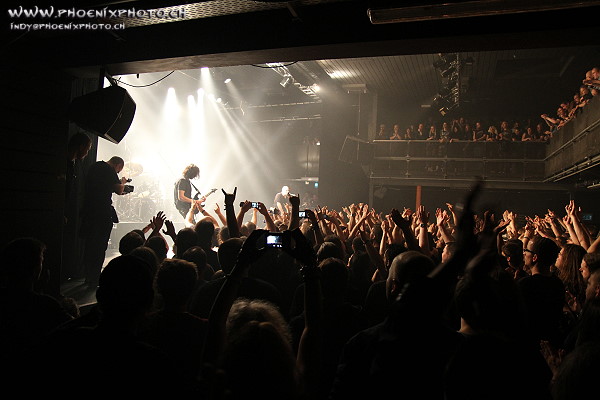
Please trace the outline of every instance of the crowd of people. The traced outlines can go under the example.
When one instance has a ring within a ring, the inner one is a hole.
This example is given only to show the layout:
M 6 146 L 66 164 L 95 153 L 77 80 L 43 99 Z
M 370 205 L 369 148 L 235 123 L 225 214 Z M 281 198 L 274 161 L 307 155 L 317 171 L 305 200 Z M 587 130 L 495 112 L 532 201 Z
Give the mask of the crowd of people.
M 320 399 L 379 398 L 390 394 L 423 399 L 574 399 L 595 392 L 592 378 L 600 372 L 600 238 L 597 227 L 582 220 L 582 210 L 572 201 L 564 208 L 522 218 L 511 211 L 475 210 L 476 201 L 485 188 L 478 182 L 466 195 L 461 207 L 443 202 L 436 210 L 396 208 L 382 212 L 365 203 L 351 204 L 336 211 L 325 206 L 301 210 L 299 196 L 289 195 L 281 213 L 271 213 L 264 203 L 236 200 L 237 193 L 222 191 L 224 214 L 216 203 L 212 213 L 198 202 L 189 203 L 198 220 L 177 231 L 173 222 L 160 212 L 146 225 L 125 234 L 119 241 L 120 255 L 112 259 L 100 273 L 96 295 L 97 303 L 83 313 L 64 306 L 70 303 L 42 294 L 38 285 L 46 245 L 35 238 L 18 238 L 2 248 L 0 275 L 0 328 L 6 387 L 25 395 L 74 393 L 188 396 L 211 399 L 234 398 Z
M 593 97 L 597 96 L 600 89 L 600 71 L 598 67 L 595 67 L 588 71 L 587 71 L 584 79 L 579 87 L 577 92 L 573 94 L 572 99 L 561 103 L 557 110 L 556 116 L 551 117 L 546 114 L 542 114 L 541 117 L 547 124 L 552 133 L 556 132 L 566 124 L 577 116 L 577 115 L 589 102 Z
M 415 126 L 411 125 L 402 132 L 399 124 L 394 124 L 391 136 L 388 132 L 385 124 L 381 124 L 374 140 L 417 140 L 438 141 L 442 143 L 461 141 L 488 142 L 516 142 L 539 141 L 544 142 L 550 139 L 554 131 L 539 122 L 535 124 L 527 123 L 523 129 L 520 121 L 515 121 L 511 124 L 507 121 L 501 121 L 499 125 L 491 124 L 485 130 L 483 122 L 478 121 L 472 122 L 464 117 L 459 117 L 449 122 L 445 121 L 440 123 L 430 122 L 427 127 L 423 122 Z
M 563 102 L 558 108 L 556 116 L 552 117 L 542 113 L 539 119 L 529 119 L 525 121 L 514 120 L 510 122 L 506 120 L 486 123 L 479 119 L 469 120 L 464 117 L 455 118 L 450 121 L 430 121 L 426 124 L 422 122 L 415 125 L 411 125 L 403 129 L 399 124 L 394 124 L 390 133 L 385 124 L 380 124 L 379 129 L 375 136 L 375 140 L 424 140 L 444 142 L 466 141 L 485 142 L 522 142 L 537 141 L 546 142 L 551 138 L 567 123 L 575 118 L 593 97 L 597 96 L 600 89 L 600 71 L 597 66 L 587 72 L 582 84 L 571 100 Z

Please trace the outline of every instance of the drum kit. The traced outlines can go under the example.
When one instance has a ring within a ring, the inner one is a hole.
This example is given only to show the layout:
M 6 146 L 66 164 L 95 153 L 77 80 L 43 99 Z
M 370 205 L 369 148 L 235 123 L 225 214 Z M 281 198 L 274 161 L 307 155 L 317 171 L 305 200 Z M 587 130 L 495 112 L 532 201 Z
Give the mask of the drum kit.
M 115 202 L 115 208 L 120 222 L 148 222 L 156 214 L 158 206 L 162 197 L 157 179 L 153 178 L 150 174 L 144 174 L 142 164 L 127 162 L 121 172 L 121 176 L 131 178 L 134 191 L 126 195 L 116 197 Z

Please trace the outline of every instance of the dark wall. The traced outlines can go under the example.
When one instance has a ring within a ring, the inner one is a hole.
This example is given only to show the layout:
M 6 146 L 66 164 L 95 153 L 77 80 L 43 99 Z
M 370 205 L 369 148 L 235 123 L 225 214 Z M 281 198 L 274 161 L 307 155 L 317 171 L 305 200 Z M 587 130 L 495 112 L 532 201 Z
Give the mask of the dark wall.
M 0 149 L 2 180 L 4 188 L 2 198 L 3 228 L 1 232 L 0 244 L 4 246 L 8 241 L 20 237 L 34 237 L 44 242 L 47 247 L 44 265 L 51 277 L 45 289 L 49 293 L 54 294 L 58 293 L 62 235 L 64 219 L 63 212 L 68 126 L 66 111 L 71 98 L 71 77 L 59 71 L 29 69 L 21 66 L 12 68 L 7 66 L 3 70 L 2 91 L 4 99 L 3 117 L 0 123 L 0 134 L 2 138 Z
M 356 120 L 353 96 L 343 92 L 329 92 L 323 99 L 322 135 L 320 160 L 319 205 L 325 205 L 338 209 L 351 203 L 368 202 L 368 180 L 361 166 L 357 164 L 350 164 L 339 160 L 339 155 L 343 145 L 346 135 L 354 135 L 356 131 Z

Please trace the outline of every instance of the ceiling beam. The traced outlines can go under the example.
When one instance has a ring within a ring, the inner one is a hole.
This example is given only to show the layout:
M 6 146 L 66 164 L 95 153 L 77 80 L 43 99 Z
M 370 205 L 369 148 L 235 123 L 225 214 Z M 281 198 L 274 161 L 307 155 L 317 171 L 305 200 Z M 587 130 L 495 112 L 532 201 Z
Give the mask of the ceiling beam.
M 127 74 L 232 65 L 389 55 L 418 54 L 454 51 L 473 51 L 589 45 L 596 45 L 597 27 L 591 15 L 600 15 L 600 7 L 592 7 L 535 13 L 417 22 L 404 24 L 372 25 L 366 15 L 366 5 L 361 2 L 340 2 L 295 8 L 301 16 L 301 20 L 295 19 L 286 8 L 253 13 L 187 20 L 132 28 L 108 33 L 96 31 L 57 33 L 33 32 L 15 40 L 5 51 L 6 59 L 14 63 L 34 64 L 44 68 L 55 67 L 83 71 L 97 71 L 97 66 L 106 65 L 111 74 Z

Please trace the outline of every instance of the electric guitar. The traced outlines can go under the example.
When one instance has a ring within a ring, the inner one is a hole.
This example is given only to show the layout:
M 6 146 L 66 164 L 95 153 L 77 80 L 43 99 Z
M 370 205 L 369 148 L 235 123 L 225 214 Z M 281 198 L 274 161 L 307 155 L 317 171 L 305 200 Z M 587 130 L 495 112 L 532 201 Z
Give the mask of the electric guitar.
M 204 200 L 205 202 L 206 198 L 218 190 L 217 188 L 212 188 L 207 194 L 203 196 L 203 201 L 201 204 L 202 207 L 206 206 L 205 205 Z M 199 198 L 200 193 L 194 186 L 194 189 L 196 189 L 196 193 L 194 197 L 193 196 L 193 200 L 198 200 Z

